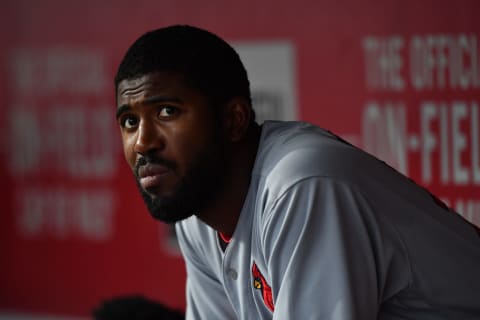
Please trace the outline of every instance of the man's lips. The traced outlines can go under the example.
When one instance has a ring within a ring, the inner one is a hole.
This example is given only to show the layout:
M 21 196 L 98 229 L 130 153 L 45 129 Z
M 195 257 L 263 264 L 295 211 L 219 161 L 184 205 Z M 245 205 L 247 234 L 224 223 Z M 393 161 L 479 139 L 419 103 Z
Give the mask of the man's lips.
M 163 176 L 170 172 L 169 168 L 163 165 L 157 164 L 147 164 L 139 167 L 138 172 L 139 182 L 142 188 L 146 190 L 150 188 L 154 188 L 160 186 L 161 182 Z

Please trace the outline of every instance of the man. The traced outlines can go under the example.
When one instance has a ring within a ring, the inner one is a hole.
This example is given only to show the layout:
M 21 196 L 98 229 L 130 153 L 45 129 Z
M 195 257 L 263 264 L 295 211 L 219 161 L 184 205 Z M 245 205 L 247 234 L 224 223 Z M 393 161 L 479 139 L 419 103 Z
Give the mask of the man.
M 146 33 L 131 46 L 120 65 L 116 77 L 117 118 L 120 126 L 126 160 L 132 168 L 139 188 L 152 215 L 162 221 L 175 224 L 187 271 L 187 319 L 333 319 L 337 320 L 408 319 L 480 319 L 480 238 L 476 228 L 443 206 L 426 191 L 385 164 L 326 131 L 307 123 L 289 122 L 267 122 L 260 126 L 255 123 L 251 103 L 247 74 L 237 54 L 227 43 L 209 32 L 189 26 L 173 26 Z

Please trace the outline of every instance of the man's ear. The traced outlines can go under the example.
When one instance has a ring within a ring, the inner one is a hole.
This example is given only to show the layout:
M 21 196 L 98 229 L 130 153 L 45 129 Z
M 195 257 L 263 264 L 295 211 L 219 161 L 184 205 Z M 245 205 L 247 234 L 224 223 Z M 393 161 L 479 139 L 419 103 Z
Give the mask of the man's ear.
M 242 140 L 245 136 L 249 128 L 252 115 L 252 110 L 250 105 L 246 98 L 242 97 L 233 97 L 227 104 L 225 108 L 225 133 L 229 140 L 233 142 L 237 142 Z

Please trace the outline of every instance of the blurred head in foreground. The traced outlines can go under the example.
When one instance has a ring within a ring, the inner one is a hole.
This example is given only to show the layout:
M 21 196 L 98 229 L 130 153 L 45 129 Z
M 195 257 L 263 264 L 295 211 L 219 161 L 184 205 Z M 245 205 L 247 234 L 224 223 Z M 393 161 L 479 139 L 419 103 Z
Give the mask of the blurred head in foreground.
M 125 296 L 113 298 L 109 300 L 104 301 L 93 310 L 93 314 L 94 320 L 181 320 L 186 318 L 181 311 L 171 309 L 155 301 L 146 298 L 140 295 L 135 295 L 133 296 Z

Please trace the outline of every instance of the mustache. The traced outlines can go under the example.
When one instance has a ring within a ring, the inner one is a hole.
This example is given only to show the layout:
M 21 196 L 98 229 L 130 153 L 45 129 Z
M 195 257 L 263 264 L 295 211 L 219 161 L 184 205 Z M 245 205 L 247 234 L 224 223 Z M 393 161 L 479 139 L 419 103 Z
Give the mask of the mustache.
M 134 170 L 136 177 L 139 177 L 139 171 L 140 167 L 141 167 L 148 164 L 156 164 L 161 165 L 168 168 L 172 170 L 176 170 L 176 165 L 173 161 L 160 157 L 153 155 L 144 155 L 137 159 Z

